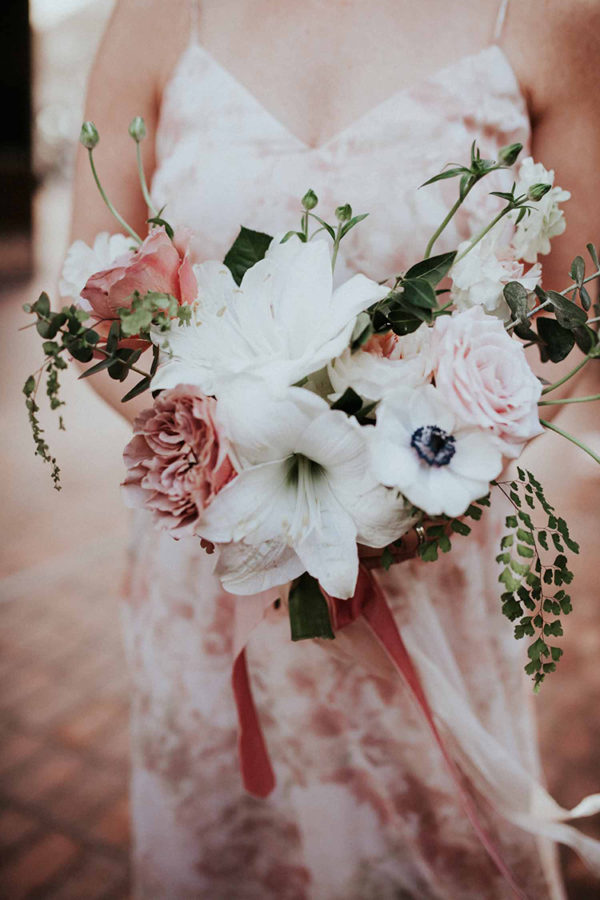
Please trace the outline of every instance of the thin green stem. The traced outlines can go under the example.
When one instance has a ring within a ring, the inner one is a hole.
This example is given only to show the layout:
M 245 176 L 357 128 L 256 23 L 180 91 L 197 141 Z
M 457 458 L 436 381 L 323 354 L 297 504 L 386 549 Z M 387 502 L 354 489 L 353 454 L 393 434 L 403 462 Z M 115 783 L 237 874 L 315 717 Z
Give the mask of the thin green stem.
M 543 400 L 538 402 L 538 406 L 553 405 L 563 405 L 567 404 L 588 402 L 600 400 L 600 393 L 595 395 L 590 395 L 581 397 L 567 398 L 551 400 Z
M 555 425 L 544 420 L 540 419 L 540 423 L 546 428 L 555 432 L 577 446 L 597 462 L 600 464 L 600 456 L 595 453 L 592 449 L 569 433 L 561 429 Z
M 343 226 L 341 222 L 337 228 L 336 236 L 335 236 L 331 263 L 332 271 L 334 271 L 340 244 L 340 239 L 341 231 Z
M 424 258 L 426 259 L 430 257 L 434 245 L 440 236 L 454 216 L 464 201 L 473 184 L 465 192 L 463 197 L 459 197 L 429 241 L 425 250 Z
M 564 384 L 580 371 L 587 363 L 591 357 L 588 355 L 568 373 L 556 382 L 545 387 L 542 391 L 542 395 L 548 394 Z
M 108 198 L 102 186 L 97 173 L 93 158 L 93 153 L 92 148 L 88 150 L 90 165 L 95 182 L 102 197 L 107 207 L 112 214 L 121 225 L 139 245 L 143 241 L 139 236 L 128 224 L 118 212 Z
M 480 231 L 478 235 L 471 240 L 467 248 L 459 255 L 455 258 L 454 263 L 455 264 L 464 258 L 491 230 L 502 218 L 514 209 L 513 205 L 509 204 L 492 220 L 490 224 Z
M 136 153 L 138 173 L 143 196 L 149 211 L 150 211 L 153 216 L 157 216 L 157 211 L 154 206 L 151 199 L 148 188 L 143 165 L 141 153 L 141 142 L 136 140 Z

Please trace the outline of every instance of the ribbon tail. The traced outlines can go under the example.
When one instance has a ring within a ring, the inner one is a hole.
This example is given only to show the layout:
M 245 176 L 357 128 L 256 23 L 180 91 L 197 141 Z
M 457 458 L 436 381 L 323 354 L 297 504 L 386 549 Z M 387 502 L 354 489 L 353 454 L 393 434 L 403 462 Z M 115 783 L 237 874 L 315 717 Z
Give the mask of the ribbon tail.
M 510 886 L 516 897 L 527 900 L 526 896 L 516 882 L 494 841 L 489 835 L 480 819 L 476 805 L 464 784 L 461 771 L 452 757 L 436 725 L 433 714 L 417 673 L 399 631 L 382 589 L 369 571 L 361 568 L 362 577 L 367 580 L 361 612 L 385 652 L 404 679 L 420 709 L 441 752 L 449 772 L 458 790 L 465 811 L 479 839 L 499 871 Z
M 245 789 L 256 797 L 263 798 L 269 795 L 275 786 L 275 777 L 252 695 L 246 659 L 245 649 L 243 647 L 234 660 L 232 675 L 232 683 L 239 724 L 238 739 L 238 748 L 241 773 Z

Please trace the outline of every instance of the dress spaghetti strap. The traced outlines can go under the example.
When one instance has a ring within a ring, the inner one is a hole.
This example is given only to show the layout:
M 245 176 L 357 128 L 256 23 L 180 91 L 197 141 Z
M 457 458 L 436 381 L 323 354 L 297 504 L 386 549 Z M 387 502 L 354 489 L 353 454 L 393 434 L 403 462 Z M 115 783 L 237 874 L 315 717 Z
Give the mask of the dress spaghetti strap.
M 507 11 L 509 3 L 509 0 L 501 0 L 500 7 L 499 5 L 492 38 L 492 43 L 499 43 L 503 33 Z

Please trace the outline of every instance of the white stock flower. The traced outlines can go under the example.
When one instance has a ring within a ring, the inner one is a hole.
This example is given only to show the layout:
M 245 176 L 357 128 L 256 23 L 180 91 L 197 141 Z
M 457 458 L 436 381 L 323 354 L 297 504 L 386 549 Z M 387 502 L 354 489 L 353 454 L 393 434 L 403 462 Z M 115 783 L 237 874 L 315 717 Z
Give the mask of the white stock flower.
M 116 260 L 120 257 L 128 254 L 132 246 L 132 239 L 122 234 L 111 235 L 107 232 L 101 232 L 96 237 L 92 246 L 88 246 L 83 240 L 76 240 L 70 247 L 66 255 L 61 274 L 59 289 L 61 297 L 67 298 L 86 311 L 91 311 L 91 307 L 88 301 L 80 295 L 89 278 L 96 273 L 112 267 Z
M 571 198 L 570 192 L 554 185 L 539 201 L 531 202 L 532 208 L 516 227 L 513 242 L 518 258 L 530 262 L 535 262 L 538 254 L 546 254 L 550 252 L 550 239 L 562 233 L 566 227 L 563 211 L 557 205 Z M 516 184 L 515 195 L 519 196 L 527 193 L 534 184 L 554 184 L 554 170 L 548 170 L 540 163 L 535 163 L 531 157 L 526 157 L 521 164 Z
M 426 385 L 413 389 L 402 388 L 385 396 L 377 409 L 377 423 L 371 434 L 372 471 L 381 483 L 399 489 L 409 501 L 432 517 L 443 514 L 454 517 L 462 515 L 473 501 L 487 494 L 490 481 L 501 472 L 502 458 L 492 433 L 461 424 L 434 386 Z
M 365 399 L 372 401 L 379 400 L 387 392 L 403 385 L 409 387 L 424 383 L 431 378 L 432 368 L 431 337 L 431 329 L 423 323 L 414 333 L 400 337 L 391 332 L 380 335 L 374 335 L 363 348 L 352 353 L 349 347 L 338 357 L 330 362 L 328 369 L 329 378 L 334 391 L 331 399 L 337 399 L 349 387 Z
M 461 311 L 477 306 L 483 307 L 486 312 L 505 320 L 510 318 L 510 310 L 503 296 L 503 288 L 509 281 L 518 281 L 528 291 L 532 291 L 541 281 L 541 266 L 538 262 L 525 273 L 523 263 L 518 262 L 515 251 L 509 246 L 498 248 L 499 232 L 493 229 L 454 265 L 450 273 L 452 280 L 452 288 L 451 297 L 457 309 Z M 465 241 L 458 246 L 458 256 L 468 247 L 469 242 Z
M 389 292 L 361 274 L 333 289 L 330 249 L 327 242 L 320 240 L 304 243 L 294 238 L 282 244 L 272 242 L 265 258 L 247 270 L 239 288 L 225 267 L 209 263 L 194 267 L 200 286 L 197 309 L 189 326 L 174 324 L 167 336 L 158 334 L 153 338 L 162 348 L 161 361 L 151 388 L 169 388 L 181 383 L 195 384 L 208 394 L 218 394 L 230 380 L 241 374 L 257 375 L 276 385 L 289 386 L 321 368 L 342 351 L 349 342 L 357 314 Z
M 218 493 L 196 528 L 199 535 L 221 546 L 217 571 L 225 588 L 233 593 L 250 594 L 287 582 L 307 569 L 333 597 L 349 598 L 354 592 L 358 570 L 357 541 L 375 547 L 386 546 L 413 525 L 402 497 L 377 483 L 370 471 L 366 430 L 340 411 L 331 410 L 325 401 L 305 389 L 293 387 L 275 395 L 261 379 L 238 380 L 219 401 L 218 417 L 242 464 L 238 476 Z

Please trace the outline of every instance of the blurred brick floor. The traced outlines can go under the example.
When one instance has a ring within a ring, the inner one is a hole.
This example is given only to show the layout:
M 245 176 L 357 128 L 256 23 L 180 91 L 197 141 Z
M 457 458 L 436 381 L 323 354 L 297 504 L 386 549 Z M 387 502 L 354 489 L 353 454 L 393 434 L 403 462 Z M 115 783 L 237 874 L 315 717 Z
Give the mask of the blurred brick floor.
M 119 635 L 118 592 L 111 588 L 120 573 L 103 569 L 103 560 L 110 548 L 111 540 L 80 550 L 76 562 L 64 567 L 66 575 L 50 571 L 41 584 L 38 568 L 1 579 L 2 602 L 0 610 L 0 897 L 12 899 L 37 898 L 96 900 L 128 897 L 128 827 L 127 804 L 128 760 L 127 682 Z M 104 581 L 107 576 L 112 584 L 107 591 Z

